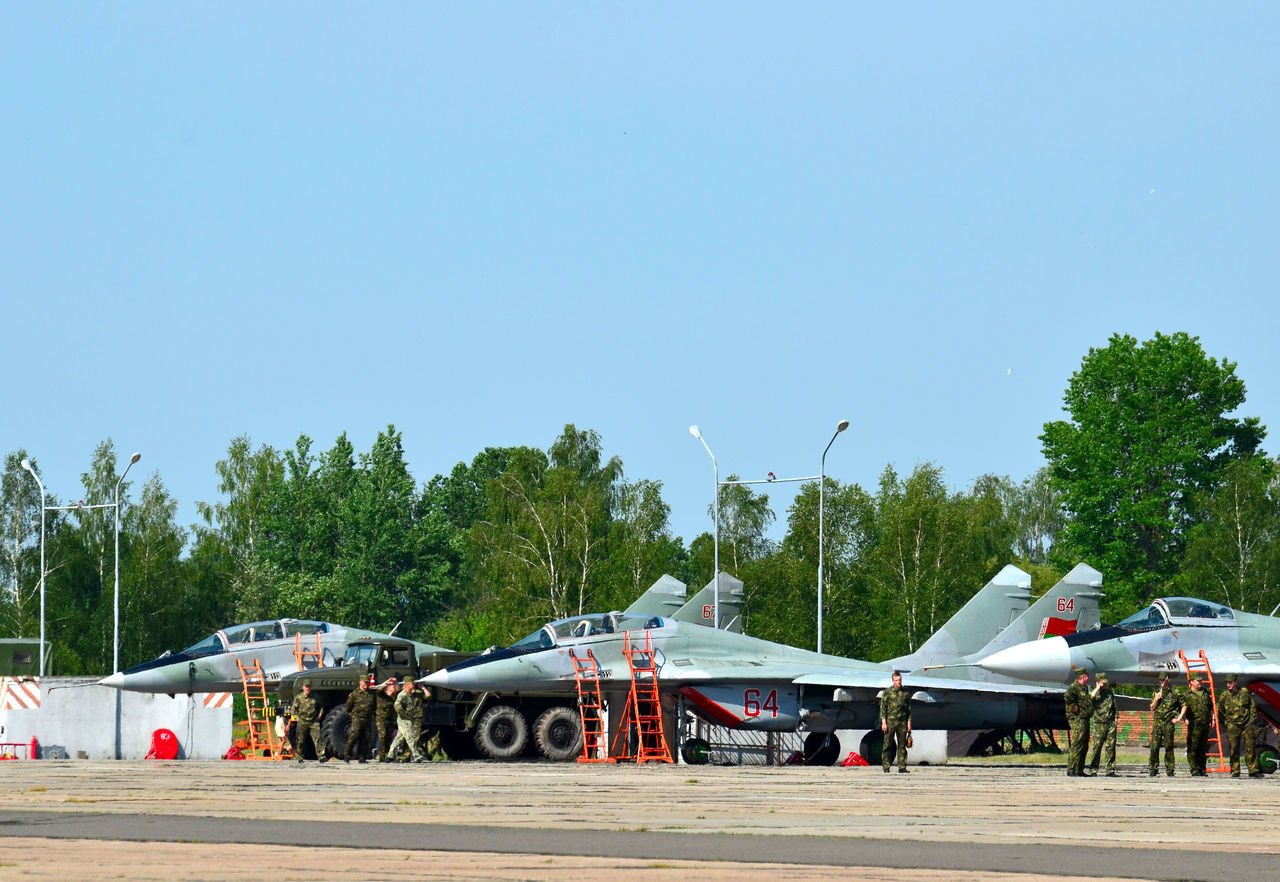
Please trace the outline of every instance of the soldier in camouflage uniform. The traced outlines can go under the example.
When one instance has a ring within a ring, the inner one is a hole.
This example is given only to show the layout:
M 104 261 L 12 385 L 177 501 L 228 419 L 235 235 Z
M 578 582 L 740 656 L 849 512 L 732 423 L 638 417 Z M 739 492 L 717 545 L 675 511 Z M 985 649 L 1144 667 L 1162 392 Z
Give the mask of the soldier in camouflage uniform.
M 392 759 L 408 760 L 401 755 L 406 746 L 413 762 L 426 762 L 428 757 L 420 750 L 421 727 L 424 715 L 423 706 L 424 699 L 430 695 L 429 689 L 417 689 L 414 680 L 407 679 L 403 689 L 395 700 L 398 732 L 391 744 L 388 753 Z
M 378 687 L 376 699 L 376 724 L 378 736 L 377 760 L 381 763 L 389 762 L 388 751 L 396 732 L 397 720 L 395 705 L 398 688 L 397 679 L 394 675 Z
M 1096 685 L 1091 694 L 1094 705 L 1090 726 L 1093 744 L 1090 760 L 1090 770 L 1097 775 L 1105 748 L 1105 773 L 1107 777 L 1116 777 L 1115 767 L 1117 735 L 1116 731 L 1117 711 L 1114 692 L 1109 683 L 1107 674 L 1100 672 L 1096 678 Z
M 1157 776 L 1161 749 L 1164 749 L 1166 770 L 1168 777 L 1173 777 L 1175 773 L 1174 740 L 1175 725 L 1173 721 L 1182 707 L 1181 697 L 1171 684 L 1171 676 L 1166 670 L 1159 673 L 1159 687 L 1150 705 L 1152 716 L 1149 763 L 1149 774 L 1153 777 Z
M 327 762 L 320 732 L 319 720 L 323 713 L 321 705 L 311 694 L 311 682 L 304 682 L 300 693 L 295 696 L 291 706 L 290 713 L 296 725 L 294 740 L 296 757 L 299 764 L 304 761 L 303 750 L 308 738 L 311 742 L 317 759 L 322 763 Z
M 366 733 L 369 721 L 374 714 L 375 696 L 370 690 L 368 681 L 362 677 L 358 682 L 357 688 L 351 692 L 346 700 L 346 708 L 350 718 L 350 728 L 344 752 L 344 761 L 349 763 L 354 751 L 359 747 L 357 756 L 360 763 L 366 763 L 367 744 Z
M 1085 759 L 1088 748 L 1090 718 L 1093 711 L 1093 699 L 1087 687 L 1089 676 L 1088 671 L 1080 670 L 1075 681 L 1064 692 L 1064 707 L 1069 729 L 1069 749 L 1067 770 L 1066 774 L 1072 777 L 1083 776 Z
M 1193 671 L 1190 675 L 1190 689 L 1181 697 L 1183 706 L 1174 724 L 1187 720 L 1186 737 L 1188 762 L 1191 776 L 1205 776 L 1208 733 L 1213 711 L 1210 695 L 1202 688 L 1201 674 Z
M 1254 729 L 1257 713 L 1252 694 L 1246 689 L 1239 688 L 1238 677 L 1234 672 L 1226 676 L 1227 691 L 1218 697 L 1219 721 L 1226 734 L 1231 774 L 1234 779 L 1240 777 L 1239 765 L 1241 742 L 1243 743 L 1249 778 L 1262 778 L 1257 754 Z
M 882 763 L 884 773 L 890 772 L 890 757 L 896 746 L 899 773 L 907 773 L 907 741 L 911 730 L 910 713 L 910 693 L 902 688 L 902 675 L 895 671 L 892 676 L 892 685 L 883 691 L 880 703 L 880 713 L 882 729 L 884 736 L 882 747 Z

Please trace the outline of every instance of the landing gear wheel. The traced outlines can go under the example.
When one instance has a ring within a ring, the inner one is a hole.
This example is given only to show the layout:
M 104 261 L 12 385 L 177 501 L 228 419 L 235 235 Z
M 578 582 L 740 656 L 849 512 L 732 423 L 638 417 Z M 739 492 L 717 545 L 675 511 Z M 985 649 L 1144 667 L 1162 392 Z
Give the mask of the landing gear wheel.
M 681 748 L 681 755 L 685 763 L 691 765 L 703 765 L 709 762 L 710 745 L 705 739 L 693 737 L 685 740 Z
M 334 759 L 343 757 L 351 724 L 349 715 L 344 705 L 339 705 L 326 712 L 321 723 L 321 736 L 325 745 L 326 756 Z
M 485 756 L 495 759 L 509 759 L 517 756 L 525 749 L 530 731 L 524 716 L 516 708 L 506 705 L 500 705 L 491 709 L 482 716 L 477 726 L 474 738 L 477 746 Z
M 583 743 L 581 720 L 577 711 L 567 706 L 557 706 L 544 711 L 537 719 L 534 726 L 535 743 L 540 753 L 548 759 L 558 761 L 568 761 L 581 754 Z
M 884 735 L 882 731 L 872 730 L 862 739 L 858 752 L 871 766 L 881 764 L 884 745 Z M 894 758 L 892 755 L 889 760 L 891 765 Z
M 806 765 L 832 766 L 840 759 L 840 744 L 839 739 L 834 733 L 812 732 L 806 736 L 803 751 Z

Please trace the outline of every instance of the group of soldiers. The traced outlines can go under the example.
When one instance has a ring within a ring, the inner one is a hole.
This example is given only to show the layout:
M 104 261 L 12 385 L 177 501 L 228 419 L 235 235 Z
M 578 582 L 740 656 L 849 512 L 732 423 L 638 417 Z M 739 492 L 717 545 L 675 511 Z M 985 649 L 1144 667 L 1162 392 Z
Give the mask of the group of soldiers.
M 1177 725 L 1186 721 L 1186 754 L 1191 776 L 1205 776 L 1209 729 L 1212 724 L 1213 703 L 1199 672 L 1191 672 L 1187 690 L 1173 689 L 1169 672 L 1159 674 L 1159 687 L 1150 704 L 1152 719 L 1149 759 L 1149 776 L 1157 777 L 1162 750 L 1167 776 L 1175 775 L 1174 734 Z M 1106 776 L 1115 778 L 1116 727 L 1117 712 L 1114 692 L 1105 673 L 1098 673 L 1093 689 L 1088 686 L 1089 674 L 1082 670 L 1063 695 L 1069 731 L 1068 777 L 1096 776 L 1104 758 Z M 1257 713 L 1251 693 L 1240 688 L 1237 676 L 1229 673 L 1226 678 L 1227 690 L 1217 697 L 1217 715 L 1233 778 L 1240 778 L 1240 755 L 1242 746 L 1249 777 L 1262 778 L 1254 735 Z M 1086 766 L 1091 730 L 1094 736 L 1093 751 Z
M 446 759 L 437 732 L 423 750 L 421 742 L 425 700 L 430 697 L 430 690 L 407 679 L 402 689 L 395 676 L 376 686 L 362 678 L 344 702 L 351 723 L 342 758 L 348 764 L 353 757 L 360 763 L 366 763 L 368 730 L 371 719 L 375 722 L 378 738 L 377 761 L 423 762 Z M 328 762 L 320 732 L 320 720 L 323 710 L 318 700 L 312 696 L 310 683 L 304 681 L 301 692 L 294 699 L 290 712 L 296 724 L 294 744 L 297 761 L 302 764 L 304 747 L 309 740 L 320 763 Z

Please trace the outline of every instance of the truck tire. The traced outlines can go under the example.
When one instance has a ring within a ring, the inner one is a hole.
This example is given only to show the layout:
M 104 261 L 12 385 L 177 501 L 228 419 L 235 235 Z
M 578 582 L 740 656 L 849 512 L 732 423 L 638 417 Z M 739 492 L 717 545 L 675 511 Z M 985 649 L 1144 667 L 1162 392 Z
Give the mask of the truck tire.
M 350 728 L 350 718 L 345 706 L 339 705 L 327 710 L 321 722 L 321 736 L 324 742 L 327 756 L 334 759 L 343 757 Z
M 475 743 L 484 756 L 495 759 L 509 759 L 519 755 L 524 749 L 528 741 L 529 729 L 527 722 L 518 709 L 508 705 L 498 705 L 486 712 L 477 725 L 474 737 Z
M 561 705 L 546 710 L 537 719 L 534 726 L 535 743 L 540 753 L 549 760 L 566 761 L 573 759 L 581 754 L 583 745 L 581 719 L 577 711 L 570 707 Z

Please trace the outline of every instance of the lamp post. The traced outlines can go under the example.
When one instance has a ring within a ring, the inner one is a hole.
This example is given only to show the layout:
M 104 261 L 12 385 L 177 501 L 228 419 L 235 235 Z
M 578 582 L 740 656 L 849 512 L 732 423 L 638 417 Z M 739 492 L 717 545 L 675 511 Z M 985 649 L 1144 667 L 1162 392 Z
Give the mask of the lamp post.
M 45 669 L 45 509 L 45 493 L 43 485 L 28 459 L 23 459 L 20 466 L 29 472 L 38 485 L 40 493 L 41 515 L 40 550 L 40 649 L 39 676 L 43 680 Z
M 824 495 L 825 473 L 825 458 L 830 448 L 839 434 L 848 428 L 850 422 L 846 419 L 842 419 L 838 424 L 836 430 L 823 452 L 820 463 L 819 490 L 819 549 L 818 572 L 817 617 L 817 653 L 822 654 L 823 636 L 823 603 L 824 583 L 823 579 L 824 557 Z
M 714 584 L 714 627 L 718 630 L 720 619 L 719 592 L 719 562 L 718 548 L 719 542 L 719 525 L 718 506 L 720 483 L 718 476 L 718 464 L 714 455 L 705 441 L 697 425 L 692 425 L 689 429 L 691 435 L 700 441 L 713 462 L 714 484 L 713 510 L 714 514 L 714 570 L 713 574 Z
M 120 488 L 131 467 L 139 461 L 141 457 L 140 452 L 135 452 L 131 457 L 129 463 L 115 486 L 114 500 L 115 514 L 115 528 L 114 532 L 115 550 L 114 596 L 113 607 L 114 627 L 113 636 L 113 673 L 120 670 L 118 658 L 119 650 L 119 602 L 120 590 L 119 551 L 120 509 L 119 496 Z

